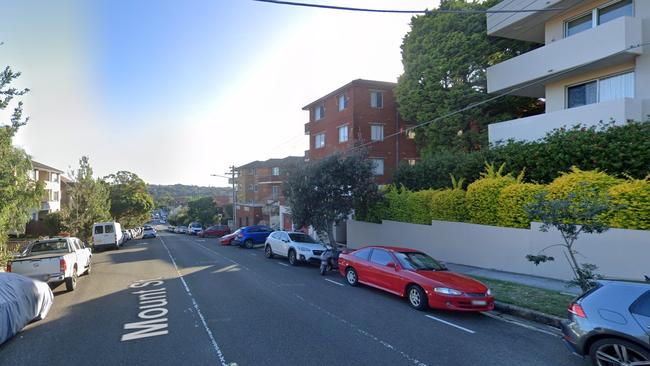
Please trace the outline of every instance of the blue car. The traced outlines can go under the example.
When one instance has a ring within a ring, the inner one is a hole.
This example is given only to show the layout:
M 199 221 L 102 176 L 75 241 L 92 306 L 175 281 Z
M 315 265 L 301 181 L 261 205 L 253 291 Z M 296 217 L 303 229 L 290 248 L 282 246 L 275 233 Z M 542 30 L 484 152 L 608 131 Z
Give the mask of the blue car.
M 235 238 L 232 243 L 234 245 L 238 245 L 244 247 L 248 249 L 252 249 L 256 245 L 263 245 L 268 237 L 273 231 L 270 227 L 261 225 L 255 225 L 253 226 L 244 227 L 239 229 L 239 234 Z

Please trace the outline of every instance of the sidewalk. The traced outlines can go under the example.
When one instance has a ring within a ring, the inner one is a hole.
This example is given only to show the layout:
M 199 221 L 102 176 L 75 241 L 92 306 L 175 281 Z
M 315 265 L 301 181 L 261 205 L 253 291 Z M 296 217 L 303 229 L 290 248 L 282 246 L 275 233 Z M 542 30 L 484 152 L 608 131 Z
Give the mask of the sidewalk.
M 559 280 L 521 274 L 500 271 L 451 263 L 444 263 L 452 271 L 464 274 L 478 276 L 498 280 L 507 281 L 540 288 L 551 290 L 568 294 L 578 295 L 582 292 L 578 286 L 567 287 L 567 282 Z

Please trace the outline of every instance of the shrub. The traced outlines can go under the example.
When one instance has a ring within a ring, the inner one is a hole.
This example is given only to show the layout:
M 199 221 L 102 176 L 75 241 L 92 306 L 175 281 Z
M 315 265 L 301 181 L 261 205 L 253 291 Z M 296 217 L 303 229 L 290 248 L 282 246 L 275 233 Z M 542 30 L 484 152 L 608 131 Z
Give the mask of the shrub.
M 433 190 L 423 190 L 416 192 L 411 192 L 407 197 L 407 208 L 409 215 L 407 221 L 412 223 L 431 225 L 431 210 L 432 196 L 435 191 Z
M 468 217 L 465 200 L 466 198 L 466 192 L 462 189 L 456 188 L 454 189 L 447 189 L 435 191 L 432 195 L 431 200 L 431 220 L 455 221 L 460 222 L 466 221 Z
M 413 192 L 403 187 L 399 189 L 393 185 L 389 185 L 386 189 L 385 193 L 385 197 L 387 201 L 387 207 L 384 219 L 392 220 L 395 221 L 408 222 L 410 215 L 408 208 L 409 195 Z
M 560 176 L 555 179 L 548 185 L 549 199 L 567 199 L 570 194 L 575 194 L 575 198 L 578 202 L 582 199 L 593 198 L 605 199 L 609 188 L 621 182 L 621 180 L 605 173 L 597 170 L 584 171 L 574 166 L 567 172 L 563 172 Z
M 608 192 L 614 207 L 606 216 L 606 220 L 610 226 L 614 227 L 631 229 L 650 230 L 650 176 L 642 180 L 635 180 L 631 179 L 611 187 Z
M 504 188 L 519 181 L 510 174 L 503 175 L 504 165 L 501 165 L 497 171 L 494 167 L 494 165 L 486 164 L 486 169 L 484 173 L 481 173 L 482 178 L 470 184 L 468 187 L 466 195 L 466 205 L 469 215 L 470 222 L 478 224 L 491 225 L 498 225 L 498 218 L 497 211 L 499 195 Z
M 544 190 L 544 186 L 539 184 L 525 183 L 517 183 L 504 187 L 499 194 L 497 213 L 499 226 L 526 228 L 530 227 L 530 221 L 528 217 L 528 213 L 525 208 L 527 204 L 535 202 L 535 196 Z

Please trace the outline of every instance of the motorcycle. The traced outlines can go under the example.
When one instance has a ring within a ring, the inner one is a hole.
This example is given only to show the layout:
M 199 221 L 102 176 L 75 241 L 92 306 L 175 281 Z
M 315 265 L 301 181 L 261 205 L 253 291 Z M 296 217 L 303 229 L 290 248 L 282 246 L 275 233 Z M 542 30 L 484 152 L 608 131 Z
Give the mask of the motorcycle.
M 336 250 L 331 246 L 327 245 L 325 251 L 321 255 L 320 273 L 323 277 L 327 271 L 338 270 L 338 260 L 340 251 Z

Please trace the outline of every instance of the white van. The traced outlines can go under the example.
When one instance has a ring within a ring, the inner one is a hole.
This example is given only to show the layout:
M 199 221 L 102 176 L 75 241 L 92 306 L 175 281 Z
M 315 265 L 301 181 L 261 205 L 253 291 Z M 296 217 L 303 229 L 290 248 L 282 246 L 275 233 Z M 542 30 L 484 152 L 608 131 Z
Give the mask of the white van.
M 95 249 L 99 249 L 107 247 L 115 247 L 117 250 L 122 245 L 123 241 L 123 235 L 120 224 L 116 222 L 105 222 L 101 223 L 95 223 L 93 226 L 93 245 Z

